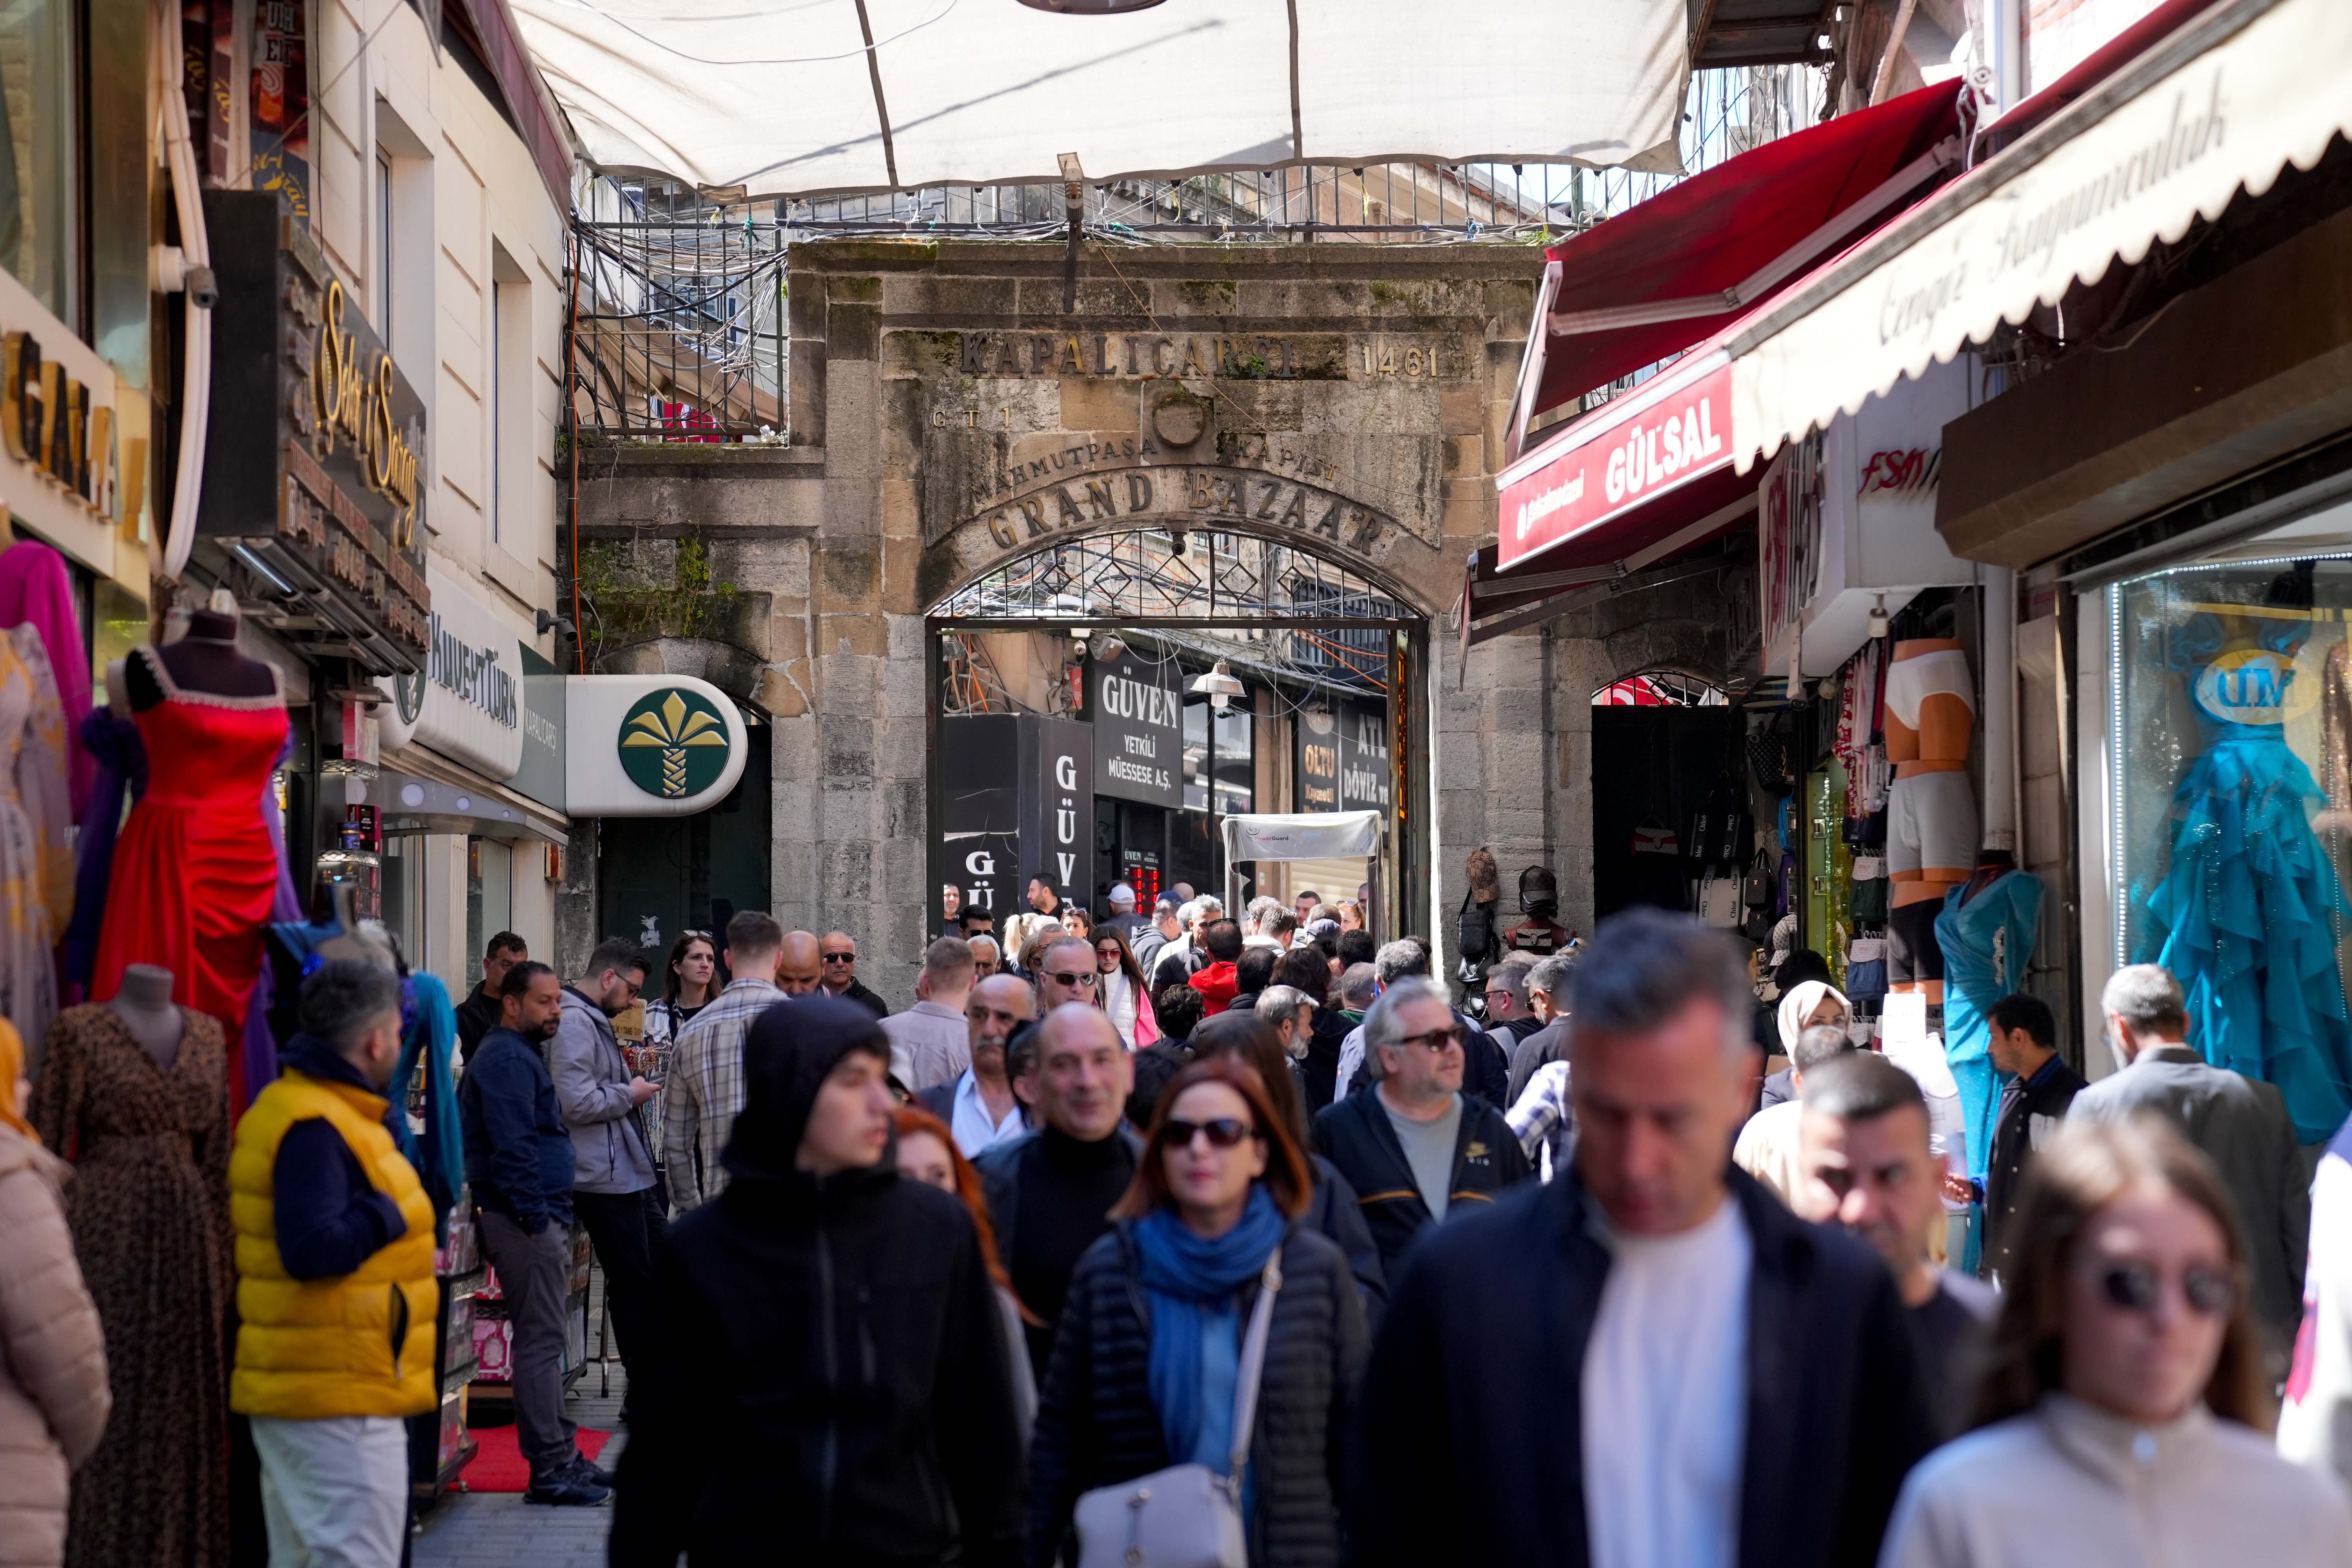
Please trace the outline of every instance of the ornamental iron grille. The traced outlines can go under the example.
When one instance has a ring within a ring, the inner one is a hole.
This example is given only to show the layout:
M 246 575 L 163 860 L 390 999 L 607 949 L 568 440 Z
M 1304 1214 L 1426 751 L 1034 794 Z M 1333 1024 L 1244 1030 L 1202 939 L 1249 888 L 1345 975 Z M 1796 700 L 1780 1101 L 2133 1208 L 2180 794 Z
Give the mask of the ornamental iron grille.
M 1265 679 L 1370 697 L 1386 696 L 1395 633 L 1421 622 L 1409 606 L 1337 563 L 1276 541 L 1221 531 L 1168 532 L 1145 529 L 1063 542 L 998 566 L 939 605 L 930 617 L 948 633 L 944 711 L 991 711 L 1010 700 L 976 634 L 984 629 L 1094 624 L 1192 658 L 1202 668 L 1218 658 Z
M 1232 532 L 1137 530 L 1072 540 L 1030 553 L 993 569 L 935 607 L 933 619 L 1138 622 L 1155 619 L 1246 623 L 1280 619 L 1412 625 L 1420 619 L 1410 608 L 1344 567 L 1282 542 Z

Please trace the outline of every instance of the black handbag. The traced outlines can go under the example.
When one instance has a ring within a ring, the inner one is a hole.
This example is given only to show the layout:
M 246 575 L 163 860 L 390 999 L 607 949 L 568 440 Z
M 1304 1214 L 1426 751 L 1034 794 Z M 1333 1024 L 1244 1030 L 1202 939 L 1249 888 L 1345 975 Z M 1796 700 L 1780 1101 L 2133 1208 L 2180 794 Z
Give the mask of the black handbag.
M 1794 782 L 1790 754 L 1792 727 L 1785 711 L 1749 731 L 1747 739 L 1748 761 L 1758 788 L 1767 795 L 1786 795 L 1793 791 Z

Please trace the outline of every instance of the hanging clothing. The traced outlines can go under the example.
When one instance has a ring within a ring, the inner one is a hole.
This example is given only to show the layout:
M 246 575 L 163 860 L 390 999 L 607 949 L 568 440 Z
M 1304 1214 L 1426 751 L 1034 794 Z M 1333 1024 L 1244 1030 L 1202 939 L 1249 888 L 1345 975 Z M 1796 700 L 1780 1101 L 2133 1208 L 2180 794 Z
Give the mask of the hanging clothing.
M 2149 857 L 2165 872 L 2131 889 L 2146 917 L 2135 961 L 2162 963 L 2183 984 L 2194 1043 L 2210 1062 L 2277 1085 L 2305 1143 L 2324 1142 L 2352 1112 L 2352 1027 L 2336 957 L 2336 936 L 2351 912 L 2334 866 L 2310 826 L 2310 811 L 2325 800 L 2319 783 L 2289 746 L 2282 724 L 2237 723 L 2192 700 L 2186 705 L 2206 747 L 2189 762 L 2171 796 L 2168 854 Z M 2309 622 L 2194 615 L 2172 646 L 2171 661 L 2194 692 L 2199 670 L 2243 647 L 2293 657 L 2310 635 Z
M 223 1031 L 205 1015 L 184 1011 L 185 1032 L 171 1068 L 159 1068 L 112 1009 L 100 1003 L 65 1010 L 53 1024 L 31 1110 L 43 1143 L 77 1167 L 66 1198 L 79 1262 L 103 1326 L 114 1405 L 98 1450 L 73 1479 L 68 1568 L 112 1568 L 133 1563 L 184 1568 L 223 1568 L 229 1556 L 226 1319 L 233 1280 L 226 1186 L 230 1142 Z
M 132 802 L 143 796 L 147 786 L 148 762 L 136 723 L 102 707 L 86 715 L 79 728 L 79 752 L 93 761 L 93 782 L 76 837 L 76 866 L 72 917 L 60 942 L 60 979 L 74 994 L 68 1002 L 85 1001 L 101 934 L 108 887 L 126 791 Z
M 73 873 L 64 721 L 47 655 L 37 629 L 21 624 L 0 637 L 0 1009 L 33 1049 L 35 1068 L 58 1004 L 54 947 L 73 910 Z
M 166 698 L 135 718 L 149 757 L 173 760 L 131 812 L 117 846 L 91 994 L 111 997 L 128 963 L 154 963 L 173 972 L 174 1001 L 220 1020 L 233 1037 L 243 1039 L 247 1005 L 262 960 L 263 927 L 271 916 L 280 877 L 279 850 L 261 808 L 262 792 L 287 740 L 289 724 L 281 689 L 266 697 L 239 698 L 179 690 L 154 648 L 134 649 Z M 261 1085 L 247 1083 L 242 1056 L 232 1063 L 230 1090 L 241 1107 Z
M 446 1244 L 449 1214 L 465 1182 L 463 1140 L 451 1069 L 456 1036 L 455 1011 L 440 978 L 420 971 L 404 980 L 403 1049 L 393 1082 L 403 1096 L 414 1088 L 420 1095 L 425 1131 L 420 1138 L 410 1133 L 405 1114 L 395 1119 L 394 1130 L 402 1152 L 416 1171 L 434 1210 L 437 1240 Z
M 92 681 L 68 567 L 59 552 L 39 541 L 22 540 L 0 551 L 0 627 L 29 626 L 37 634 L 55 680 L 64 722 L 69 728 L 78 727 L 92 707 Z M 95 780 L 96 760 L 76 750 L 66 758 L 70 819 L 80 822 Z
M 273 969 L 266 962 L 260 965 L 248 1000 L 243 1034 L 232 1052 L 231 1081 L 240 1089 L 232 1104 L 232 1119 L 240 1118 L 253 1099 L 278 1076 L 277 1032 L 270 1017 L 276 999 Z M 299 921 L 304 914 L 294 887 L 287 854 L 287 837 L 273 776 L 264 775 L 261 786 L 260 812 L 276 851 L 277 879 L 268 919 L 272 925 Z M 291 752 L 291 736 L 281 748 L 272 773 L 283 766 Z
M 2011 869 L 1996 877 L 1963 904 L 1967 882 L 1948 889 L 1933 926 L 1944 966 L 1945 1056 L 1958 1088 L 1964 1120 L 1968 1167 L 1964 1173 L 1981 1181 L 1986 1174 L 1999 1109 L 2000 1087 L 1990 1052 L 1990 1011 L 1997 1002 L 2022 987 L 2036 938 L 2042 887 L 2038 876 Z

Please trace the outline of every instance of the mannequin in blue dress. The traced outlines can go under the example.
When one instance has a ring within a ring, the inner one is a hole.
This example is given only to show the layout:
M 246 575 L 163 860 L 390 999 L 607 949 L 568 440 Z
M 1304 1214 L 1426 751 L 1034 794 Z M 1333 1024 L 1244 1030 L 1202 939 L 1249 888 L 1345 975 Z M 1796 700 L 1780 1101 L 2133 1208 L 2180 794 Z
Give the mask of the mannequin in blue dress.
M 2352 1113 L 2352 1028 L 2337 964 L 2332 918 L 2351 914 L 2335 870 L 2310 825 L 2310 811 L 2325 800 L 2317 781 L 2287 744 L 2284 721 L 2296 680 L 2319 679 L 2294 664 L 2313 628 L 2310 563 L 2275 579 L 2262 606 L 2200 605 L 2168 646 L 2171 679 L 2180 683 L 2195 741 L 2203 742 L 2172 793 L 2163 874 L 2134 883 L 2131 894 L 2145 914 L 2135 961 L 2160 963 L 2180 980 L 2188 1001 L 2191 1042 L 2213 1063 L 2277 1085 L 2305 1142 L 2324 1141 Z

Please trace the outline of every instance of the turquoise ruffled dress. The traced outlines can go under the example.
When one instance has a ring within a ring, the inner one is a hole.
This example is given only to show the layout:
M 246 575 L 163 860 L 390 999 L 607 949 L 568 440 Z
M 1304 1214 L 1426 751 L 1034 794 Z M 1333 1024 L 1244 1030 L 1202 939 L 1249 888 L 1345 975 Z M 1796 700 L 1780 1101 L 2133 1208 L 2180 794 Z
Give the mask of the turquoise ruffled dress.
M 2208 742 L 2175 787 L 2168 816 L 2169 864 L 2162 878 L 2131 888 L 2145 914 L 2135 959 L 2166 966 L 2185 987 L 2191 1039 L 2209 1061 L 2278 1086 L 2304 1142 L 2324 1142 L 2352 1114 L 2352 1028 L 2336 958 L 2335 919 L 2352 914 L 2334 867 L 2309 825 L 2312 803 L 2324 804 L 2324 794 L 2308 767 L 2289 749 L 2283 724 L 2240 724 L 2214 718 L 2191 703 Z M 2221 626 L 2211 616 L 2198 616 L 2176 646 L 2188 675 L 2220 652 Z M 2283 622 L 2261 634 L 2271 651 L 2292 654 L 2310 630 L 2307 623 Z

